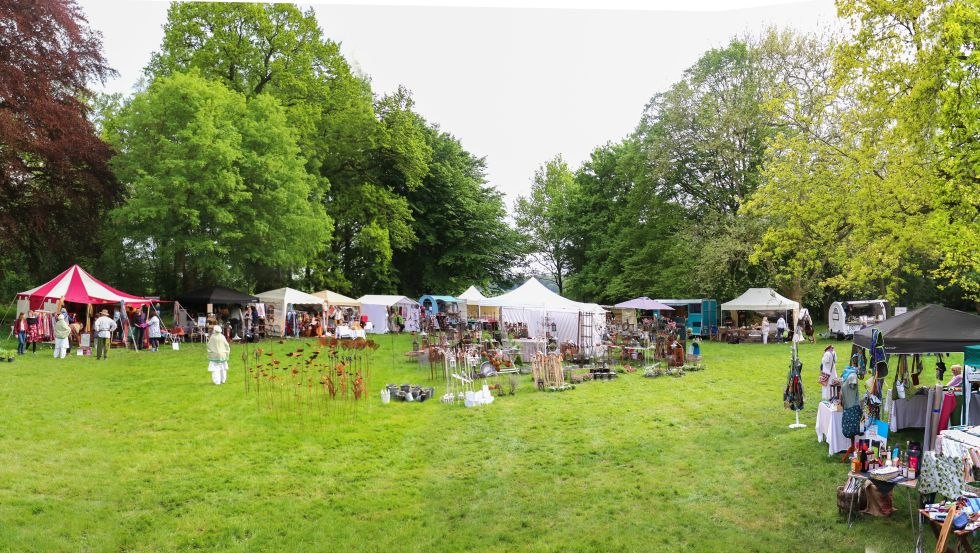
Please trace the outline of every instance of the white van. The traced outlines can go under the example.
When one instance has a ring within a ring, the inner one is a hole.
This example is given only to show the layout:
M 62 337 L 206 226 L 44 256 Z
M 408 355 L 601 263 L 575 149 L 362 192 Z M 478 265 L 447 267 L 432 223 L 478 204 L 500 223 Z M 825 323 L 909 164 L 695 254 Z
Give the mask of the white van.
M 851 338 L 856 331 L 886 320 L 888 303 L 886 300 L 876 299 L 878 300 L 858 300 L 839 302 L 834 302 L 830 307 L 828 314 L 828 328 L 830 333 L 836 335 L 838 339 Z

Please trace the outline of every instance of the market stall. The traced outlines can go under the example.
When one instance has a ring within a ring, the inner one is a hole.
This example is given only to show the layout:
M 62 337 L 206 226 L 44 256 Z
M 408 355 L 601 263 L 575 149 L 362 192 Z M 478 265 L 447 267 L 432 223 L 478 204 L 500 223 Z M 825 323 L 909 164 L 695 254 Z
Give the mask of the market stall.
M 465 300 L 453 296 L 441 295 L 422 295 L 418 301 L 421 307 L 421 314 L 424 319 L 421 323 L 423 330 L 447 330 L 458 326 L 462 320 L 464 324 L 467 311 Z
M 223 286 L 204 286 L 183 293 L 177 296 L 177 304 L 175 308 L 175 325 L 183 329 L 188 336 L 206 339 L 208 332 L 207 325 L 208 321 L 221 322 L 234 320 L 236 335 L 238 323 L 248 327 L 245 332 L 250 332 L 253 326 L 259 330 L 259 334 L 264 334 L 264 312 L 261 308 L 253 317 L 249 317 L 259 300 L 256 296 L 248 294 Z M 247 312 L 243 312 L 243 307 Z
M 785 319 L 789 330 L 792 324 L 799 319 L 800 304 L 781 295 L 771 288 L 750 288 L 739 297 L 721 304 L 721 310 L 733 313 L 734 326 L 728 331 L 741 332 L 743 337 L 758 336 L 761 342 L 761 325 L 749 325 L 744 317 L 740 325 L 739 312 L 752 312 L 764 314 L 782 315 Z M 776 328 L 776 319 L 771 319 L 770 324 L 770 331 L 774 332 Z
M 605 326 L 605 310 L 596 304 L 580 303 L 563 297 L 552 291 L 533 277 L 513 291 L 480 301 L 482 307 L 496 307 L 500 309 L 502 324 L 521 329 L 521 337 L 533 339 L 550 339 L 563 343 L 568 342 L 576 345 L 586 355 L 592 355 L 594 348 L 600 345 Z
M 313 295 L 323 299 L 327 310 L 326 314 L 327 316 L 325 323 L 328 329 L 332 329 L 332 332 L 337 333 L 337 328 L 346 326 L 355 320 L 359 319 L 360 311 L 360 304 L 357 300 L 336 292 L 328 290 L 323 290 L 313 293 Z
M 675 309 L 670 315 L 677 324 L 683 324 L 682 328 L 692 336 L 699 336 L 710 339 L 719 326 L 718 302 L 714 299 L 703 299 L 658 299 L 654 300 Z
M 33 310 L 38 321 L 38 328 L 45 341 L 53 341 L 53 327 L 56 315 L 64 308 L 74 320 L 73 327 L 73 339 L 80 340 L 83 333 L 90 332 L 92 322 L 95 316 L 95 306 L 111 304 L 118 319 L 128 306 L 142 307 L 153 304 L 155 300 L 126 293 L 116 289 L 100 281 L 77 265 L 73 265 L 62 273 L 42 285 L 15 295 L 16 306 L 15 317 L 20 313 L 28 313 Z M 127 335 L 121 327 L 120 334 L 124 339 Z
M 365 330 L 370 333 L 383 333 L 399 331 L 395 326 L 400 326 L 401 331 L 416 332 L 420 330 L 420 306 L 417 302 L 405 296 L 395 295 L 365 295 L 357 299 L 361 305 L 361 315 L 366 315 L 371 327 Z
M 929 305 L 899 315 L 873 326 L 859 330 L 854 335 L 854 345 L 865 350 L 873 349 L 873 336 L 879 333 L 883 336 L 883 351 L 890 356 L 912 356 L 904 360 L 899 358 L 897 366 L 909 365 L 914 368 L 908 372 L 899 367 L 891 379 L 893 388 L 912 390 L 914 383 L 910 381 L 923 369 L 916 367 L 923 354 L 935 354 L 937 372 L 942 373 L 945 369 L 944 355 L 965 352 L 967 347 L 980 342 L 980 316 L 936 305 Z M 893 399 L 889 402 L 891 422 L 897 428 L 914 425 L 924 427 L 924 450 L 933 449 L 936 435 L 944 428 L 960 422 L 956 420 L 950 420 L 957 404 L 963 403 L 964 425 L 969 423 L 970 413 L 977 414 L 976 400 L 971 393 L 968 379 L 964 386 L 966 392 L 972 399 L 968 402 L 963 401 L 963 395 L 955 390 L 927 389 L 931 396 L 925 399 L 907 392 L 904 397 Z
M 499 319 L 499 307 L 491 306 L 483 306 L 483 300 L 487 299 L 483 293 L 474 286 L 470 286 L 467 290 L 457 296 L 466 302 L 467 318 L 470 321 L 479 321 L 487 323 L 496 323 Z
M 325 306 L 323 298 L 294 289 L 286 287 L 255 294 L 264 307 L 266 329 L 269 335 L 276 336 L 313 336 L 322 335 L 324 331 L 322 319 L 325 311 Z

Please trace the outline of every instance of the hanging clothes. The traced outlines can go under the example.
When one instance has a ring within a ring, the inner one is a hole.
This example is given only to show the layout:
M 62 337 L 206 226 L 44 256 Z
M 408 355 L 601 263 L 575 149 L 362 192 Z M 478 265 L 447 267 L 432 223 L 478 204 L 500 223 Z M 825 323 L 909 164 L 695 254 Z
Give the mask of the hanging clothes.
M 804 405 L 804 393 L 801 375 L 802 367 L 802 363 L 797 359 L 793 359 L 787 378 L 787 384 L 784 393 L 784 404 L 785 408 L 796 411 L 802 410 Z

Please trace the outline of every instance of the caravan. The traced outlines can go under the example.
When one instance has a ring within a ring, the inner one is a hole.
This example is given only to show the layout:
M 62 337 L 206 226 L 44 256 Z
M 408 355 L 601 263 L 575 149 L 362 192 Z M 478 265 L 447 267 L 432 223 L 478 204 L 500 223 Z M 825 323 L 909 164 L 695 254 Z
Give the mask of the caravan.
M 886 320 L 888 301 L 880 299 L 875 300 L 859 300 L 840 302 L 834 302 L 830 307 L 828 314 L 828 331 L 839 339 L 851 338 L 857 330 L 879 323 Z

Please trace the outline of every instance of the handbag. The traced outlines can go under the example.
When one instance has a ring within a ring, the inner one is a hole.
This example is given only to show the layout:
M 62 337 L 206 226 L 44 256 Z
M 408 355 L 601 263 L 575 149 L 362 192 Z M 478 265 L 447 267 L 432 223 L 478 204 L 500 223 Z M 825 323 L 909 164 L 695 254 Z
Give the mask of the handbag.
M 830 373 L 820 372 L 819 375 L 818 379 L 820 386 L 827 386 L 829 382 L 830 377 Z
M 180 342 L 177 341 L 173 341 L 172 344 L 172 349 L 176 351 L 179 351 L 180 349 Z

